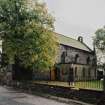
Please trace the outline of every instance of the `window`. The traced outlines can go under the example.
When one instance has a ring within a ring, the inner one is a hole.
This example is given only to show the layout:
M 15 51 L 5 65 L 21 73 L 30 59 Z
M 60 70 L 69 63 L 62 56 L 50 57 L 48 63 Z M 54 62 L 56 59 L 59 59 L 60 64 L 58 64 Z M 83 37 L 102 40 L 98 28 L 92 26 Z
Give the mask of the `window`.
M 75 67 L 75 77 L 79 76 L 77 74 L 77 67 Z
M 83 72 L 83 77 L 85 77 L 85 68 L 83 66 L 82 74 Z
M 90 62 L 90 57 L 88 57 L 87 60 L 87 64 L 91 63 Z
M 66 52 L 63 52 L 61 56 L 61 63 L 65 63 Z
M 88 72 L 88 77 L 91 77 L 91 69 L 89 67 Z
M 75 56 L 75 63 L 77 63 L 77 60 L 79 56 L 77 53 Z

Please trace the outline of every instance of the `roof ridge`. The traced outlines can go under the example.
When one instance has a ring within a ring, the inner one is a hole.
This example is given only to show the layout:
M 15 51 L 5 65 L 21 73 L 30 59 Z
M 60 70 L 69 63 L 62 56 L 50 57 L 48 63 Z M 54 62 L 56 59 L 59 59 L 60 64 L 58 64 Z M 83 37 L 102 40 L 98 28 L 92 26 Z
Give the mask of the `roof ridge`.
M 79 41 L 75 39 L 68 36 L 64 36 L 66 35 L 59 33 L 55 32 L 53 32 L 57 34 L 65 37 L 68 38 L 75 40 L 79 42 Z
M 57 35 L 62 36 L 65 38 L 67 38 L 75 41 L 81 44 L 82 45 L 84 45 L 89 51 L 93 51 L 92 50 L 88 45 L 83 42 L 82 43 L 79 41 L 75 39 L 68 36 L 66 36 L 62 34 L 55 32 L 53 32 Z

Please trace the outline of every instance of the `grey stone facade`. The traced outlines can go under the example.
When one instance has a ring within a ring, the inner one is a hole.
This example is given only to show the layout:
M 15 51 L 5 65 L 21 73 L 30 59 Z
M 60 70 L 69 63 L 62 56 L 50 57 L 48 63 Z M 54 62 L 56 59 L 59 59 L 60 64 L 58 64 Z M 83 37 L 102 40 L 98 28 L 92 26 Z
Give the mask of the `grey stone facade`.
M 81 50 L 68 46 L 62 45 L 60 45 L 59 49 L 59 53 L 57 58 L 57 62 L 55 63 L 63 63 L 62 60 L 64 56 L 64 63 L 74 63 L 88 65 L 86 64 L 91 65 L 94 63 L 94 55 L 91 53 Z
M 69 70 L 72 66 L 73 69 L 73 72 L 74 80 L 84 80 L 84 79 L 86 80 L 95 79 L 97 78 L 96 65 L 96 60 L 95 56 L 94 51 L 89 52 L 87 51 L 82 50 L 75 48 L 73 48 L 73 47 L 60 44 L 58 58 L 57 56 L 56 64 L 60 65 L 58 66 L 60 67 L 56 67 L 60 69 L 60 75 L 59 80 L 63 81 L 67 81 L 68 80 Z
M 43 79 L 47 80 L 47 79 L 59 81 L 68 81 L 68 80 L 70 69 L 72 66 L 73 72 L 73 76 L 75 81 L 80 80 L 84 80 L 84 79 L 86 80 L 95 79 L 97 78 L 96 67 L 96 60 L 94 51 L 91 50 L 88 46 L 84 44 L 82 37 L 79 37 L 78 40 L 73 39 L 68 37 L 66 37 L 62 35 L 60 35 L 56 33 L 59 41 L 59 48 L 58 55 L 56 59 L 55 65 L 51 70 L 47 72 L 42 72 L 44 73 L 40 72 L 41 73 L 36 72 L 35 75 L 36 73 L 35 79 L 40 79 L 44 80 Z

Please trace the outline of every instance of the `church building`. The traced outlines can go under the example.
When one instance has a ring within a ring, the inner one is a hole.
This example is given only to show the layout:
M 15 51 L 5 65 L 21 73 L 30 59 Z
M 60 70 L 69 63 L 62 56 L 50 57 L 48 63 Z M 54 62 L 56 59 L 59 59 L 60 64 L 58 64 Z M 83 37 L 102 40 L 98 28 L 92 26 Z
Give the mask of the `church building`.
M 43 72 L 39 72 L 41 73 L 35 72 L 34 80 L 35 79 L 47 80 L 60 81 L 68 81 L 68 76 L 72 76 L 73 77 L 75 81 L 82 80 L 88 80 L 92 79 L 92 80 L 97 78 L 96 67 L 96 59 L 95 52 L 88 47 L 84 42 L 82 37 L 81 36 L 76 40 L 72 38 L 68 37 L 65 36 L 57 33 L 55 33 L 58 39 L 59 47 L 58 55 L 56 61 L 55 66 L 49 71 Z M 70 69 L 71 68 L 73 69 Z

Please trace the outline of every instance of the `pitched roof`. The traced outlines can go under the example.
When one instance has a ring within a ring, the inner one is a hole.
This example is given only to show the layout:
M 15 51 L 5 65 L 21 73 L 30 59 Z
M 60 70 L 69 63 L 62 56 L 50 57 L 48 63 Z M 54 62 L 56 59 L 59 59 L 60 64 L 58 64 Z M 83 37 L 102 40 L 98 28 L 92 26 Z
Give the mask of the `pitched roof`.
M 82 50 L 89 52 L 92 52 L 92 50 L 85 44 L 79 41 L 69 37 L 56 33 L 55 33 L 58 39 L 58 42 L 61 44 L 69 46 Z

